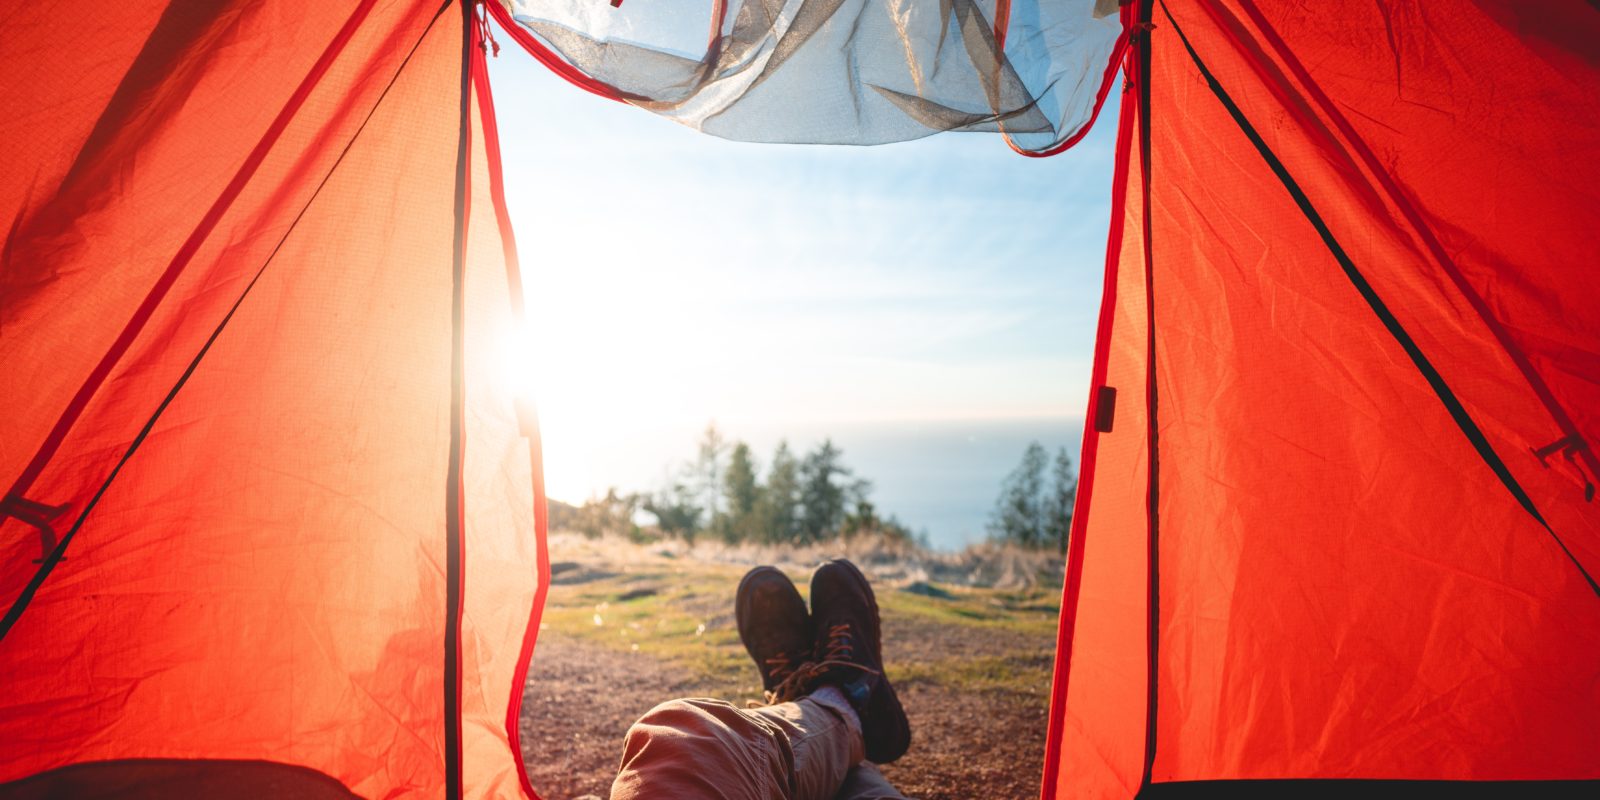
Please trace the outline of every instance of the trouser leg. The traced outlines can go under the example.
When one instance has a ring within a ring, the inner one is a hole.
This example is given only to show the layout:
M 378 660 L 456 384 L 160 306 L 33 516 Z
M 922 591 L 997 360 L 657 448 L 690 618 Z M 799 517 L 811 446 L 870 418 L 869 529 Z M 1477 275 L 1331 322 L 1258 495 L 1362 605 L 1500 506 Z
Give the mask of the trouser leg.
M 850 770 L 835 796 L 834 800 L 906 800 L 905 796 L 895 789 L 876 767 L 869 762 L 862 761 Z
M 743 710 L 721 701 L 701 699 L 673 700 L 655 707 L 631 727 L 626 737 L 621 767 L 612 787 L 612 800 L 640 798 L 711 798 L 717 800 L 831 800 L 853 765 L 864 757 L 860 734 L 842 714 L 808 697 L 794 703 L 785 703 L 754 710 Z

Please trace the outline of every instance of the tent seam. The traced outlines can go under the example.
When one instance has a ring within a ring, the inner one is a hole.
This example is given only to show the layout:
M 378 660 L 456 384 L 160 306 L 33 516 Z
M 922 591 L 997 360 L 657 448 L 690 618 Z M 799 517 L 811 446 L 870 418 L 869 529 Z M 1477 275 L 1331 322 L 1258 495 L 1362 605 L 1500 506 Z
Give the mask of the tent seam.
M 474 0 L 455 0 L 461 9 L 463 29 L 461 40 L 458 133 L 454 206 L 454 227 L 451 271 L 452 293 L 451 297 L 450 436 L 445 482 L 445 546 L 446 578 L 443 682 L 445 797 L 456 800 L 463 796 L 462 635 L 464 604 L 465 493 L 464 489 L 465 429 L 465 278 L 470 186 L 471 82 L 471 58 L 480 30 L 474 23 Z
M 1093 427 L 1086 429 L 1080 453 L 1080 474 L 1068 542 L 1061 611 L 1059 617 L 1045 755 L 1041 785 L 1041 798 L 1048 798 L 1050 789 L 1059 781 L 1061 748 L 1066 737 L 1065 720 L 1085 548 L 1098 460 L 1099 439 L 1103 432 Z M 1117 301 L 1117 288 L 1125 218 L 1127 171 L 1131 138 L 1129 119 L 1135 110 L 1124 102 L 1120 111 L 1112 190 L 1110 229 L 1108 235 L 1106 263 L 1091 380 L 1091 387 L 1106 387 L 1108 362 Z M 1103 395 L 1091 391 L 1085 419 L 1098 419 Z
M 520 721 L 528 671 L 536 644 L 538 627 L 546 601 L 550 577 L 548 546 L 548 509 L 543 474 L 542 440 L 535 408 L 532 423 L 523 433 L 528 442 L 534 521 L 536 585 L 513 674 L 505 721 L 507 741 L 511 748 L 520 787 L 526 797 L 537 800 L 540 796 L 532 784 L 522 752 Z M 520 324 L 525 318 L 525 300 L 515 236 L 504 194 L 501 153 L 495 109 L 484 50 L 481 46 L 472 53 L 473 85 L 479 104 L 479 119 L 484 140 L 485 165 L 492 208 L 500 235 L 513 316 Z M 481 23 L 487 26 L 490 15 L 486 11 Z
M 192 375 L 299 224 L 301 220 L 335 173 L 382 103 L 437 19 L 436 15 L 401 62 L 357 128 L 278 242 L 230 308 L 139 432 L 70 528 L 60 538 L 56 546 L 43 560 L 39 569 L 0 622 L 0 642 L 4 639 L 26 609 L 36 593 L 58 562 L 64 559 L 67 546 L 119 474 L 151 432 L 159 419 Z
M 1260 30 L 1267 42 L 1337 130 L 1368 172 L 1404 217 L 1426 249 L 1494 337 L 1497 343 L 1516 366 L 1565 438 L 1573 437 L 1584 438 L 1569 414 L 1556 398 L 1525 352 L 1513 340 L 1503 324 L 1492 314 L 1482 296 L 1468 282 L 1413 202 L 1400 189 L 1388 172 L 1382 169 L 1371 149 L 1288 49 L 1252 0 L 1241 0 L 1240 7 Z M 1590 447 L 1582 447 L 1577 451 L 1594 473 L 1600 474 L 1600 460 Z M 1207 7 L 1215 18 L 1218 9 Z
M 1159 470 L 1157 349 L 1152 242 L 1151 170 L 1153 158 L 1151 151 L 1151 82 L 1153 1 L 1143 0 L 1139 8 L 1138 68 L 1139 135 L 1140 139 L 1143 266 L 1145 274 L 1147 341 L 1146 365 L 1147 483 L 1147 671 L 1146 745 L 1141 790 L 1149 786 L 1152 780 L 1157 745 L 1158 711 L 1160 611 L 1159 532 Z
M 1403 350 L 1480 457 L 1528 514 L 1542 526 L 1582 577 L 1596 597 L 1600 600 L 1600 586 L 1544 517 L 1440 374 L 1350 258 L 1299 185 L 1200 58 L 1163 1 L 1163 12 L 1209 87 L 1317 232 L 1347 278 L 1395 341 Z
M 350 41 L 375 4 L 375 0 L 362 0 L 315 62 L 234 175 L 163 271 L 117 337 L 74 395 L 38 450 L 8 491 L 6 497 L 23 496 L 47 467 L 92 399 L 143 330 L 145 325 L 224 215 L 232 205 L 305 102 Z

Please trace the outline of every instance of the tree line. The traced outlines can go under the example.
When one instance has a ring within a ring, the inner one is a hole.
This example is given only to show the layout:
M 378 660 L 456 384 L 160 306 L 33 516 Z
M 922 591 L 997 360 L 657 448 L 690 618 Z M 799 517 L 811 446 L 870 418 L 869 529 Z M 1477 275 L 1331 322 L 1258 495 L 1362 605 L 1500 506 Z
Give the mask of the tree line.
M 634 520 L 641 509 L 656 518 L 659 534 L 689 541 L 707 535 L 729 543 L 790 544 L 801 545 L 866 534 L 926 545 L 925 535 L 915 535 L 892 515 L 881 515 L 870 499 L 872 485 L 844 464 L 842 451 L 828 438 L 808 452 L 797 454 L 781 440 L 763 469 L 748 443 L 730 440 L 712 423 L 701 436 L 695 457 L 679 465 L 656 492 L 623 494 L 614 489 L 577 507 L 551 502 L 552 527 L 572 529 L 593 537 L 618 533 L 639 540 L 649 538 Z M 1077 483 L 1066 448 L 1052 456 L 1039 442 L 1029 443 L 1020 462 L 1003 481 L 986 529 L 990 540 L 1033 549 L 1052 549 L 1064 554 L 1068 542 Z
M 1077 483 L 1067 449 L 1060 448 L 1053 459 L 1040 443 L 1032 441 L 1026 449 L 1020 463 L 1004 480 L 988 525 L 988 533 L 991 540 L 1014 544 L 1033 549 L 1053 549 L 1065 554 L 1071 526 Z
M 764 469 L 750 446 L 743 441 L 729 440 L 713 422 L 702 434 L 695 457 L 674 470 L 660 489 L 648 494 L 619 494 L 615 489 L 570 511 L 563 510 L 564 523 L 590 536 L 621 532 L 637 537 L 643 534 L 631 519 L 640 509 L 655 517 L 661 535 L 691 540 L 708 535 L 729 543 L 791 544 L 802 545 L 844 537 L 876 535 L 899 540 L 916 540 L 912 532 L 892 515 L 882 516 L 870 499 L 872 482 L 856 476 L 843 460 L 843 452 L 828 438 L 806 453 L 795 453 L 784 440 L 779 442 Z

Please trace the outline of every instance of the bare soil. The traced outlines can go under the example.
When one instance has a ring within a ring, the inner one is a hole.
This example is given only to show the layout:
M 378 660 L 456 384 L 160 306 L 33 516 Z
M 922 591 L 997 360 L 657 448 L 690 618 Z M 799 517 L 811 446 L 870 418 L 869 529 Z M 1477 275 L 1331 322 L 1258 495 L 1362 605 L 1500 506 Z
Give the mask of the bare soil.
M 948 602 L 880 584 L 887 667 L 910 717 L 915 741 L 909 754 L 883 771 L 908 797 L 930 800 L 1036 797 L 1044 745 L 1053 638 L 1053 606 L 1008 607 L 995 597 L 967 595 Z M 739 703 L 755 694 L 755 665 L 732 658 L 685 660 L 667 645 L 655 646 L 636 632 L 608 638 L 600 622 L 588 623 L 591 607 L 612 614 L 618 607 L 592 603 L 608 589 L 617 604 L 662 604 L 641 607 L 653 616 L 685 610 L 704 619 L 711 632 L 698 640 L 743 657 L 731 628 L 731 596 L 737 572 L 714 572 L 716 586 L 726 579 L 726 593 L 693 594 L 676 601 L 654 592 L 649 565 L 587 562 L 551 587 L 547 627 L 538 641 L 525 695 L 521 725 L 525 758 L 533 784 L 546 800 L 607 797 L 628 725 L 655 704 L 677 697 L 711 696 Z M 676 560 L 671 567 L 679 574 L 700 569 Z M 582 617 L 582 627 L 560 621 Z

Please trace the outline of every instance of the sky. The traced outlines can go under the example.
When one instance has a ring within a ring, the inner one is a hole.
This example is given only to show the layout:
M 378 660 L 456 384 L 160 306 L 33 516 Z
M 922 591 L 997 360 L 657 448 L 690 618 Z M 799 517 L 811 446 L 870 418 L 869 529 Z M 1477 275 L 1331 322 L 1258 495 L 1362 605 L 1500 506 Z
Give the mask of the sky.
M 614 484 L 626 490 L 654 489 L 669 462 L 691 456 L 698 433 L 712 420 L 730 436 L 759 442 L 824 436 L 831 428 L 912 426 L 959 421 L 1078 423 L 1085 407 L 1106 240 L 1116 108 L 1111 98 L 1094 131 L 1067 153 L 1048 159 L 1023 158 L 993 134 L 947 133 L 912 142 L 871 147 L 750 144 L 724 141 L 571 87 L 509 42 L 490 63 L 502 144 L 507 198 L 518 243 L 537 351 L 533 391 L 540 410 L 550 496 L 575 503 Z

